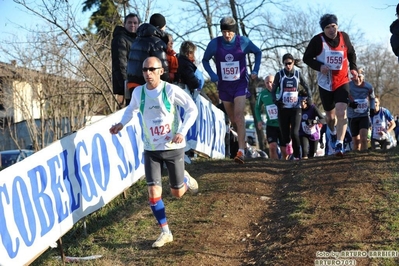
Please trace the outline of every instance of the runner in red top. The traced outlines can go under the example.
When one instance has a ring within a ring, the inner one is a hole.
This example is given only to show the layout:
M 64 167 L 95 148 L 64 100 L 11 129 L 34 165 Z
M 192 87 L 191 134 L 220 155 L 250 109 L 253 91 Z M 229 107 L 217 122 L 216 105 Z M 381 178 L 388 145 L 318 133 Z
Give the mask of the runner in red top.
M 320 25 L 323 32 L 313 37 L 310 42 L 304 54 L 303 61 L 310 67 L 318 72 L 318 82 L 320 98 L 325 111 L 327 124 L 332 133 L 330 138 L 331 142 L 331 147 L 335 147 L 335 154 L 342 157 L 344 152 L 343 146 L 343 142 L 347 126 L 347 115 L 346 111 L 347 107 L 350 76 L 351 73 L 353 79 L 357 79 L 356 54 L 348 35 L 344 32 L 338 30 L 338 20 L 336 16 L 332 14 L 325 14 L 320 19 Z

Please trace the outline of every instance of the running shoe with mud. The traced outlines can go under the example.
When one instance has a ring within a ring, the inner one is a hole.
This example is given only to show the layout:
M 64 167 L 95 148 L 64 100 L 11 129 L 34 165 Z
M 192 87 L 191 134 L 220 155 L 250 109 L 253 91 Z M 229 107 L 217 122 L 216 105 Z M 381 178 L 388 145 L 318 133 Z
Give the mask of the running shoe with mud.
M 168 233 L 162 232 L 158 238 L 152 245 L 153 248 L 158 248 L 164 246 L 165 244 L 173 241 L 173 235 L 170 233 Z
M 186 170 L 184 172 L 185 182 L 187 185 L 188 189 L 192 194 L 196 194 L 197 193 L 199 188 L 198 183 Z
M 245 158 L 244 154 L 240 151 L 238 151 L 236 157 L 235 155 L 234 161 L 239 164 L 244 164 Z
M 335 156 L 338 157 L 342 158 L 344 154 L 344 151 L 342 143 L 338 143 L 335 147 Z

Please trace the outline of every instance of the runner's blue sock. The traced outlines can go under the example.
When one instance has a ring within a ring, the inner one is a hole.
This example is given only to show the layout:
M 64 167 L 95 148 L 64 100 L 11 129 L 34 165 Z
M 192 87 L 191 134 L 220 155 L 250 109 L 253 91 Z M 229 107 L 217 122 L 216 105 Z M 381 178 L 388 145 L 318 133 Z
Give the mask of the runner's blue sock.
M 169 232 L 169 229 L 167 221 L 164 203 L 161 197 L 157 198 L 150 198 L 149 200 L 151 209 L 158 223 L 161 227 L 163 232 Z

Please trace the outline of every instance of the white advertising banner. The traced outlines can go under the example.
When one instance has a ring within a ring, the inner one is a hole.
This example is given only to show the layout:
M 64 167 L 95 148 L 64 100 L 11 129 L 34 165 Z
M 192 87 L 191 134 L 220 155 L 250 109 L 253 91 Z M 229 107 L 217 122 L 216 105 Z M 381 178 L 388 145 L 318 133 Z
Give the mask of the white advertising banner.
M 142 123 L 140 115 L 136 114 L 130 123 L 126 125 L 118 135 L 109 134 L 109 127 L 120 121 L 125 108 L 89 126 L 59 140 L 18 163 L 0 171 L 0 265 L 23 265 L 30 262 L 71 229 L 79 220 L 102 207 L 137 181 L 144 175 L 142 131 L 141 127 Z M 218 109 L 199 95 L 196 100 L 200 115 L 187 136 L 188 149 L 192 149 L 211 158 L 225 158 L 224 138 L 226 130 L 223 112 Z
M 225 114 L 208 100 L 199 95 L 196 99 L 196 103 L 199 111 L 198 117 L 195 123 L 189 131 L 186 137 L 187 143 L 186 150 L 192 149 L 202 154 L 214 159 L 221 159 L 225 158 L 225 137 L 226 131 Z

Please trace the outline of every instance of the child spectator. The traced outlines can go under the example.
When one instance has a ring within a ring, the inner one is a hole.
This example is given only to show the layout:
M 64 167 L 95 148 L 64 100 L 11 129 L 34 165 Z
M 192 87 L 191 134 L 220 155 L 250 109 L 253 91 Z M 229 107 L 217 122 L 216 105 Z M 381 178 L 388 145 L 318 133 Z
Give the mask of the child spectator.
M 177 82 L 179 80 L 176 80 L 176 74 L 178 70 L 178 59 L 176 55 L 176 53 L 173 49 L 173 38 L 171 34 L 167 33 L 168 39 L 167 48 L 166 52 L 167 60 L 169 68 L 169 72 L 170 82 L 173 83 Z

